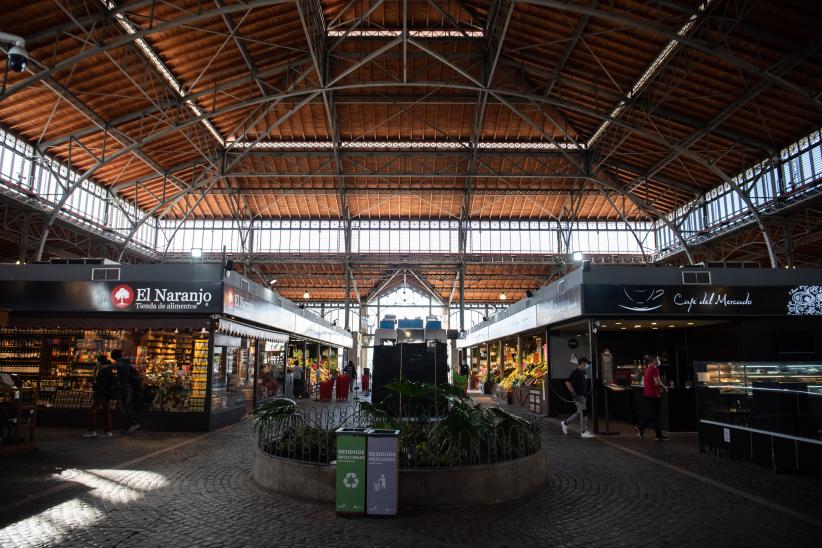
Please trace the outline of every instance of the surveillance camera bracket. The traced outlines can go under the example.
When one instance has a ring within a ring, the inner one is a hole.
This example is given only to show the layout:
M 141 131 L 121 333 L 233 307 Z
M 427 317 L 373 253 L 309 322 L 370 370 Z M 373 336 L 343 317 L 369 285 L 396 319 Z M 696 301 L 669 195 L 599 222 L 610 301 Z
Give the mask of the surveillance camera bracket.
M 18 47 L 25 48 L 25 39 L 19 36 L 4 32 L 0 31 L 0 42 L 13 44 L 13 45 Z

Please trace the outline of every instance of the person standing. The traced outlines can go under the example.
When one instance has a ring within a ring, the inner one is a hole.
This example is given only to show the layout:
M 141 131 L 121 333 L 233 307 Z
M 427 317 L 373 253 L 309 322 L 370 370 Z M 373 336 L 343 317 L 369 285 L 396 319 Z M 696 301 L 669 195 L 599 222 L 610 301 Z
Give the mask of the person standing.
M 116 360 L 114 368 L 116 372 L 120 412 L 123 416 L 125 422 L 124 433 L 132 433 L 140 428 L 140 424 L 135 421 L 133 407 L 134 395 L 140 384 L 139 373 L 136 368 L 132 365 L 129 359 L 123 356 L 123 351 L 118 349 L 111 352 L 111 356 Z
M 355 382 L 356 370 L 355 366 L 352 360 L 349 360 L 348 364 L 345 369 L 345 373 L 349 376 L 349 392 L 353 392 Z
M 101 408 L 104 412 L 104 437 L 112 437 L 112 422 L 110 406 L 110 401 L 117 398 L 118 387 L 113 367 L 111 361 L 104 355 L 97 355 L 98 370 L 93 385 L 93 402 L 88 414 L 88 431 L 82 435 L 85 438 L 90 438 L 97 437 L 96 424 L 97 414 Z
M 643 393 L 646 411 L 646 419 L 639 425 L 635 427 L 636 433 L 640 439 L 644 439 L 644 430 L 653 424 L 656 436 L 656 441 L 665 441 L 669 439 L 663 435 L 660 424 L 661 393 L 667 392 L 667 387 L 661 382 L 659 371 L 657 364 L 659 359 L 655 356 L 648 359 L 646 368 L 643 379 Z
M 294 397 L 298 398 L 302 397 L 303 379 L 303 370 L 298 361 L 294 367 L 292 372 L 293 380 L 293 385 Z
M 571 423 L 578 417 L 580 426 L 580 434 L 582 438 L 594 438 L 593 434 L 587 431 L 587 398 L 589 391 L 589 385 L 586 367 L 590 363 L 587 358 L 583 357 L 578 359 L 577 366 L 568 377 L 565 383 L 572 396 L 576 408 L 576 412 L 561 423 L 563 433 L 567 435 L 568 431 L 568 424 Z

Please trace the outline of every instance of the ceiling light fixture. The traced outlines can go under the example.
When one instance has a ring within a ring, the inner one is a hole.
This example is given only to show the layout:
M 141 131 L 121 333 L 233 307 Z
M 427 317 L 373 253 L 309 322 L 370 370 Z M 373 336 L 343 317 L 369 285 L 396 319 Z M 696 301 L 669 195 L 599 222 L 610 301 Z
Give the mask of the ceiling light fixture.
M 500 292 L 499 299 L 502 300 L 506 300 L 507 298 L 506 294 L 503 291 L 501 294 Z
M 191 257 L 197 259 L 202 258 L 203 254 L 201 248 L 192 248 L 191 253 Z
M 275 278 L 276 279 L 271 279 L 269 283 L 271 285 L 275 284 L 277 283 L 277 279 Z
M 304 299 L 308 299 L 310 298 L 310 294 L 307 290 L 306 292 L 304 292 L 303 297 Z
M 577 251 L 572 254 L 573 261 L 576 262 L 582 262 L 584 258 L 583 252 Z

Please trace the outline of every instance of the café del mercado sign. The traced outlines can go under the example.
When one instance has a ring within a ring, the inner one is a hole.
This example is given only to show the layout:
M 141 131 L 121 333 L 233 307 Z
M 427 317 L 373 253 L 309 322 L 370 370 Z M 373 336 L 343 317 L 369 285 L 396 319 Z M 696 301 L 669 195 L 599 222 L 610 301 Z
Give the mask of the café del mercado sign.
M 646 285 L 628 286 L 606 285 L 584 286 L 584 314 L 593 314 L 639 316 L 659 315 L 668 316 L 777 316 L 796 315 L 796 310 L 807 311 L 814 307 L 788 307 L 796 292 L 796 288 L 784 286 L 719 287 L 715 286 L 652 286 Z

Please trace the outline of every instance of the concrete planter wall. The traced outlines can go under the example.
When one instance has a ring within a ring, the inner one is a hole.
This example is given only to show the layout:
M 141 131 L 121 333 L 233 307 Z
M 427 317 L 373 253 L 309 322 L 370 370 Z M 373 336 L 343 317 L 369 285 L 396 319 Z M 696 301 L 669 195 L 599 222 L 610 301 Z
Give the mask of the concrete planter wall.
M 545 455 L 540 451 L 531 456 L 496 464 L 437 469 L 400 469 L 399 505 L 400 509 L 427 508 L 447 508 L 497 503 L 530 495 L 542 489 L 545 483 Z M 262 487 L 281 494 L 333 505 L 335 499 L 335 466 L 311 464 L 271 456 L 256 448 L 253 479 Z

